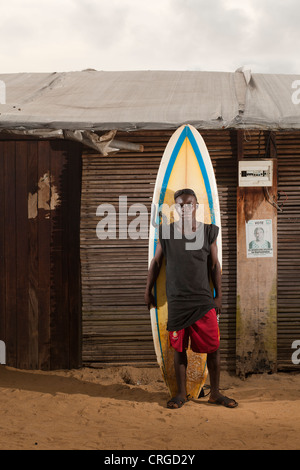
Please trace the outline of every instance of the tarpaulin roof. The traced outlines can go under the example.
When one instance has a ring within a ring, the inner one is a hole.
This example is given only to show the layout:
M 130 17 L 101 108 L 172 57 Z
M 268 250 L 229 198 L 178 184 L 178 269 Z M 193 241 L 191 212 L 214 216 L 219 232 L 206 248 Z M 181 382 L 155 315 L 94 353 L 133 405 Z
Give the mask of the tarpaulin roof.
M 297 91 L 300 87 L 300 75 L 251 74 L 251 72 L 240 69 L 235 72 L 165 71 L 109 72 L 88 70 L 80 72 L 0 74 L 0 104 L 4 94 L 6 103 L 0 105 L 0 128 L 26 130 L 42 129 L 55 130 L 81 130 L 100 131 L 113 130 L 160 129 L 175 128 L 186 123 L 192 124 L 199 129 L 242 128 L 285 129 L 300 129 L 300 92 L 296 95 Z

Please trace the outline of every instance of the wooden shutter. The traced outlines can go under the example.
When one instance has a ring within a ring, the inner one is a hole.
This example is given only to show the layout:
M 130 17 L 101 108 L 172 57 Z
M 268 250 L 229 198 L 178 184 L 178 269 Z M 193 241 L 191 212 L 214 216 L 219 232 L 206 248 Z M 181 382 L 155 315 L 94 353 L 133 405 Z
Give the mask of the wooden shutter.
M 6 362 L 8 366 L 24 369 L 46 369 L 75 368 L 81 366 L 81 312 L 79 231 L 80 207 L 81 159 L 81 145 L 73 142 L 62 141 L 14 140 L 11 136 L 6 140 L 0 139 L 0 213 L 1 217 L 0 240 L 0 300 L 1 304 L 0 325 L 0 339 L 6 343 Z

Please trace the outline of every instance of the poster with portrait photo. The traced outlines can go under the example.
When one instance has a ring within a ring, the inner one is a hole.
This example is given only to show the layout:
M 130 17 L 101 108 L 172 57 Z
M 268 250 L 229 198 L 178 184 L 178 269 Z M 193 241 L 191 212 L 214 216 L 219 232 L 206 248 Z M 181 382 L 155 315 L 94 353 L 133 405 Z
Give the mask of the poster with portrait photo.
M 262 220 L 251 220 L 246 223 L 246 238 L 247 254 L 247 258 L 268 257 L 273 257 L 273 248 L 272 225 L 272 219 L 264 219 Z

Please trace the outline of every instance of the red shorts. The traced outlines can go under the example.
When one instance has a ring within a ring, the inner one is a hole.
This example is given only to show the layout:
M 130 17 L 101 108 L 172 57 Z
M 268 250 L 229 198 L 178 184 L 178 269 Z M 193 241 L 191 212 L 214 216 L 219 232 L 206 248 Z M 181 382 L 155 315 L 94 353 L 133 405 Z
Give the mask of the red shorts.
M 212 309 L 194 324 L 191 326 L 181 330 L 169 332 L 170 344 L 176 351 L 181 352 L 188 348 L 189 338 L 191 339 L 191 349 L 197 353 L 213 353 L 219 348 L 220 342 L 220 336 L 216 313 L 215 309 Z

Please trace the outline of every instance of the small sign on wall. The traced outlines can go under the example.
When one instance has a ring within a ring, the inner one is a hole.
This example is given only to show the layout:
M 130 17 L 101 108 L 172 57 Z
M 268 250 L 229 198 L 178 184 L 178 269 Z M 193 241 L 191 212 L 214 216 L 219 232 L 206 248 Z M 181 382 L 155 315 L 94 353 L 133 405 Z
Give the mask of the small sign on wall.
M 256 258 L 273 257 L 273 248 L 272 225 L 272 219 L 264 219 L 262 220 L 251 220 L 248 222 L 246 222 L 246 238 L 247 254 L 247 258 Z
M 269 187 L 273 185 L 273 160 L 262 160 L 258 161 L 250 160 L 252 161 L 244 160 L 240 160 L 239 163 L 239 187 Z

